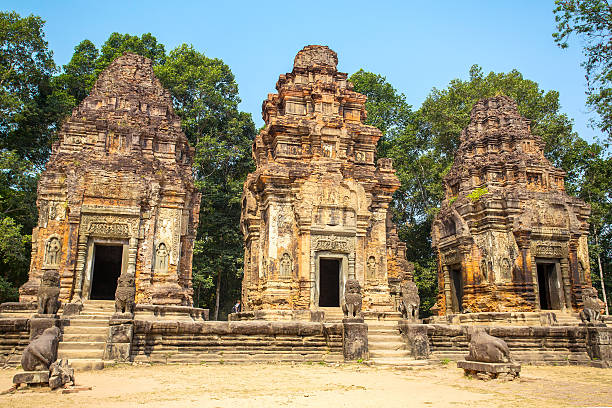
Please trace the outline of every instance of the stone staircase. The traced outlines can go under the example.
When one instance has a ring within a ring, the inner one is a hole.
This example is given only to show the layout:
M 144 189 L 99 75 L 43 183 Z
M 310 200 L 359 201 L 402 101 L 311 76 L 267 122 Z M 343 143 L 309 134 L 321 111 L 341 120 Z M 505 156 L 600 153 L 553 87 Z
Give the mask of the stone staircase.
M 325 313 L 324 317 L 324 321 L 326 322 L 333 323 L 341 323 L 344 316 L 344 315 L 341 308 L 339 307 L 322 307 L 319 309 Z
M 375 365 L 391 366 L 396 367 L 408 367 L 425 366 L 429 364 L 428 360 L 416 360 L 411 356 L 409 351 L 405 349 L 405 344 L 402 339 L 399 330 L 397 320 L 366 320 L 368 327 L 368 342 L 370 358 L 370 362 Z
M 581 322 L 580 318 L 578 313 L 571 313 L 569 312 L 565 313 L 557 311 L 555 311 L 555 315 L 557 320 L 557 325 L 566 326 L 574 326 L 580 324 Z
M 74 369 L 78 371 L 103 369 L 107 365 L 113 364 L 113 361 L 103 361 L 109 327 L 109 319 L 114 312 L 114 301 L 102 300 L 89 300 L 84 303 L 84 307 L 81 314 L 70 318 L 70 324 L 64 327 L 63 336 L 58 349 L 58 358 L 67 358 Z

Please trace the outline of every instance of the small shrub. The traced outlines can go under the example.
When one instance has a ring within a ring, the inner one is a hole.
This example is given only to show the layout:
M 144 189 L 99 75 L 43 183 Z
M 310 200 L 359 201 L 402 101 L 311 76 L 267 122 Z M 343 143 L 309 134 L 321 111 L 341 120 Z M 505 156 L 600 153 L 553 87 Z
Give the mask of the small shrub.
M 488 189 L 485 187 L 481 188 L 478 188 L 474 189 L 467 197 L 474 203 L 481 199 L 480 198 L 489 193 Z

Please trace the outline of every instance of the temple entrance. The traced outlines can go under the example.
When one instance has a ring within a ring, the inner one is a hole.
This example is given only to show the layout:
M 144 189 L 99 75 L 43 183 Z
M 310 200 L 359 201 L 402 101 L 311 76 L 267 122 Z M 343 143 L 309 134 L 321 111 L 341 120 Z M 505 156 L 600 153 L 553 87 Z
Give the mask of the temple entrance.
M 94 258 L 91 288 L 90 299 L 95 300 L 113 300 L 115 297 L 115 293 L 117 285 L 117 281 L 121 273 L 122 268 L 123 250 L 123 245 L 102 245 L 96 244 L 94 248 Z
M 460 267 L 453 267 L 450 271 L 450 275 L 452 298 L 452 308 L 454 313 L 459 313 L 463 312 L 462 299 L 463 301 L 463 281 L 462 272 Z
M 540 310 L 557 310 L 561 308 L 559 297 L 559 292 L 560 286 L 557 278 L 556 263 L 548 262 L 536 262 L 538 282 L 538 286 L 540 306 Z
M 340 267 L 341 263 L 339 259 L 330 259 L 320 258 L 319 279 L 320 286 L 319 297 L 319 307 L 340 307 Z

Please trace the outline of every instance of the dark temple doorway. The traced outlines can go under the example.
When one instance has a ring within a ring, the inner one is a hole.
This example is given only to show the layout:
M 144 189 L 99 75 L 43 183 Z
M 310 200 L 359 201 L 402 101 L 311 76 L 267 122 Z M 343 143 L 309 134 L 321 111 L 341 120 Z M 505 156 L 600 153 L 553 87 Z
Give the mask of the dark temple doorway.
M 459 313 L 463 312 L 463 308 L 462 304 L 463 298 L 463 278 L 461 268 L 452 268 L 450 272 L 451 276 L 452 305 L 453 313 Z
M 123 253 L 123 245 L 95 245 L 94 252 L 94 260 L 92 281 L 90 299 L 95 300 L 114 300 L 118 279 L 121 273 Z
M 536 262 L 538 281 L 538 286 L 540 305 L 540 310 L 555 310 L 560 309 L 559 295 L 557 289 L 559 285 L 557 280 L 556 267 L 556 263 L 544 263 Z
M 340 307 L 340 260 L 336 259 L 320 259 L 320 283 L 319 306 L 322 307 Z

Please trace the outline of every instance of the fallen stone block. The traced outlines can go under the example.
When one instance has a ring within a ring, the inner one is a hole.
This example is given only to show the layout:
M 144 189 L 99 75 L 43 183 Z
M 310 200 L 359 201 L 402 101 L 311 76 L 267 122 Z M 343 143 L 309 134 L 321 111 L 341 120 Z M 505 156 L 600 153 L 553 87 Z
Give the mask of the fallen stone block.
M 521 364 L 511 363 L 491 363 L 471 361 L 462 360 L 457 362 L 457 367 L 464 369 L 464 374 L 467 376 L 474 376 L 483 380 L 494 379 L 503 379 L 512 380 L 520 376 Z

